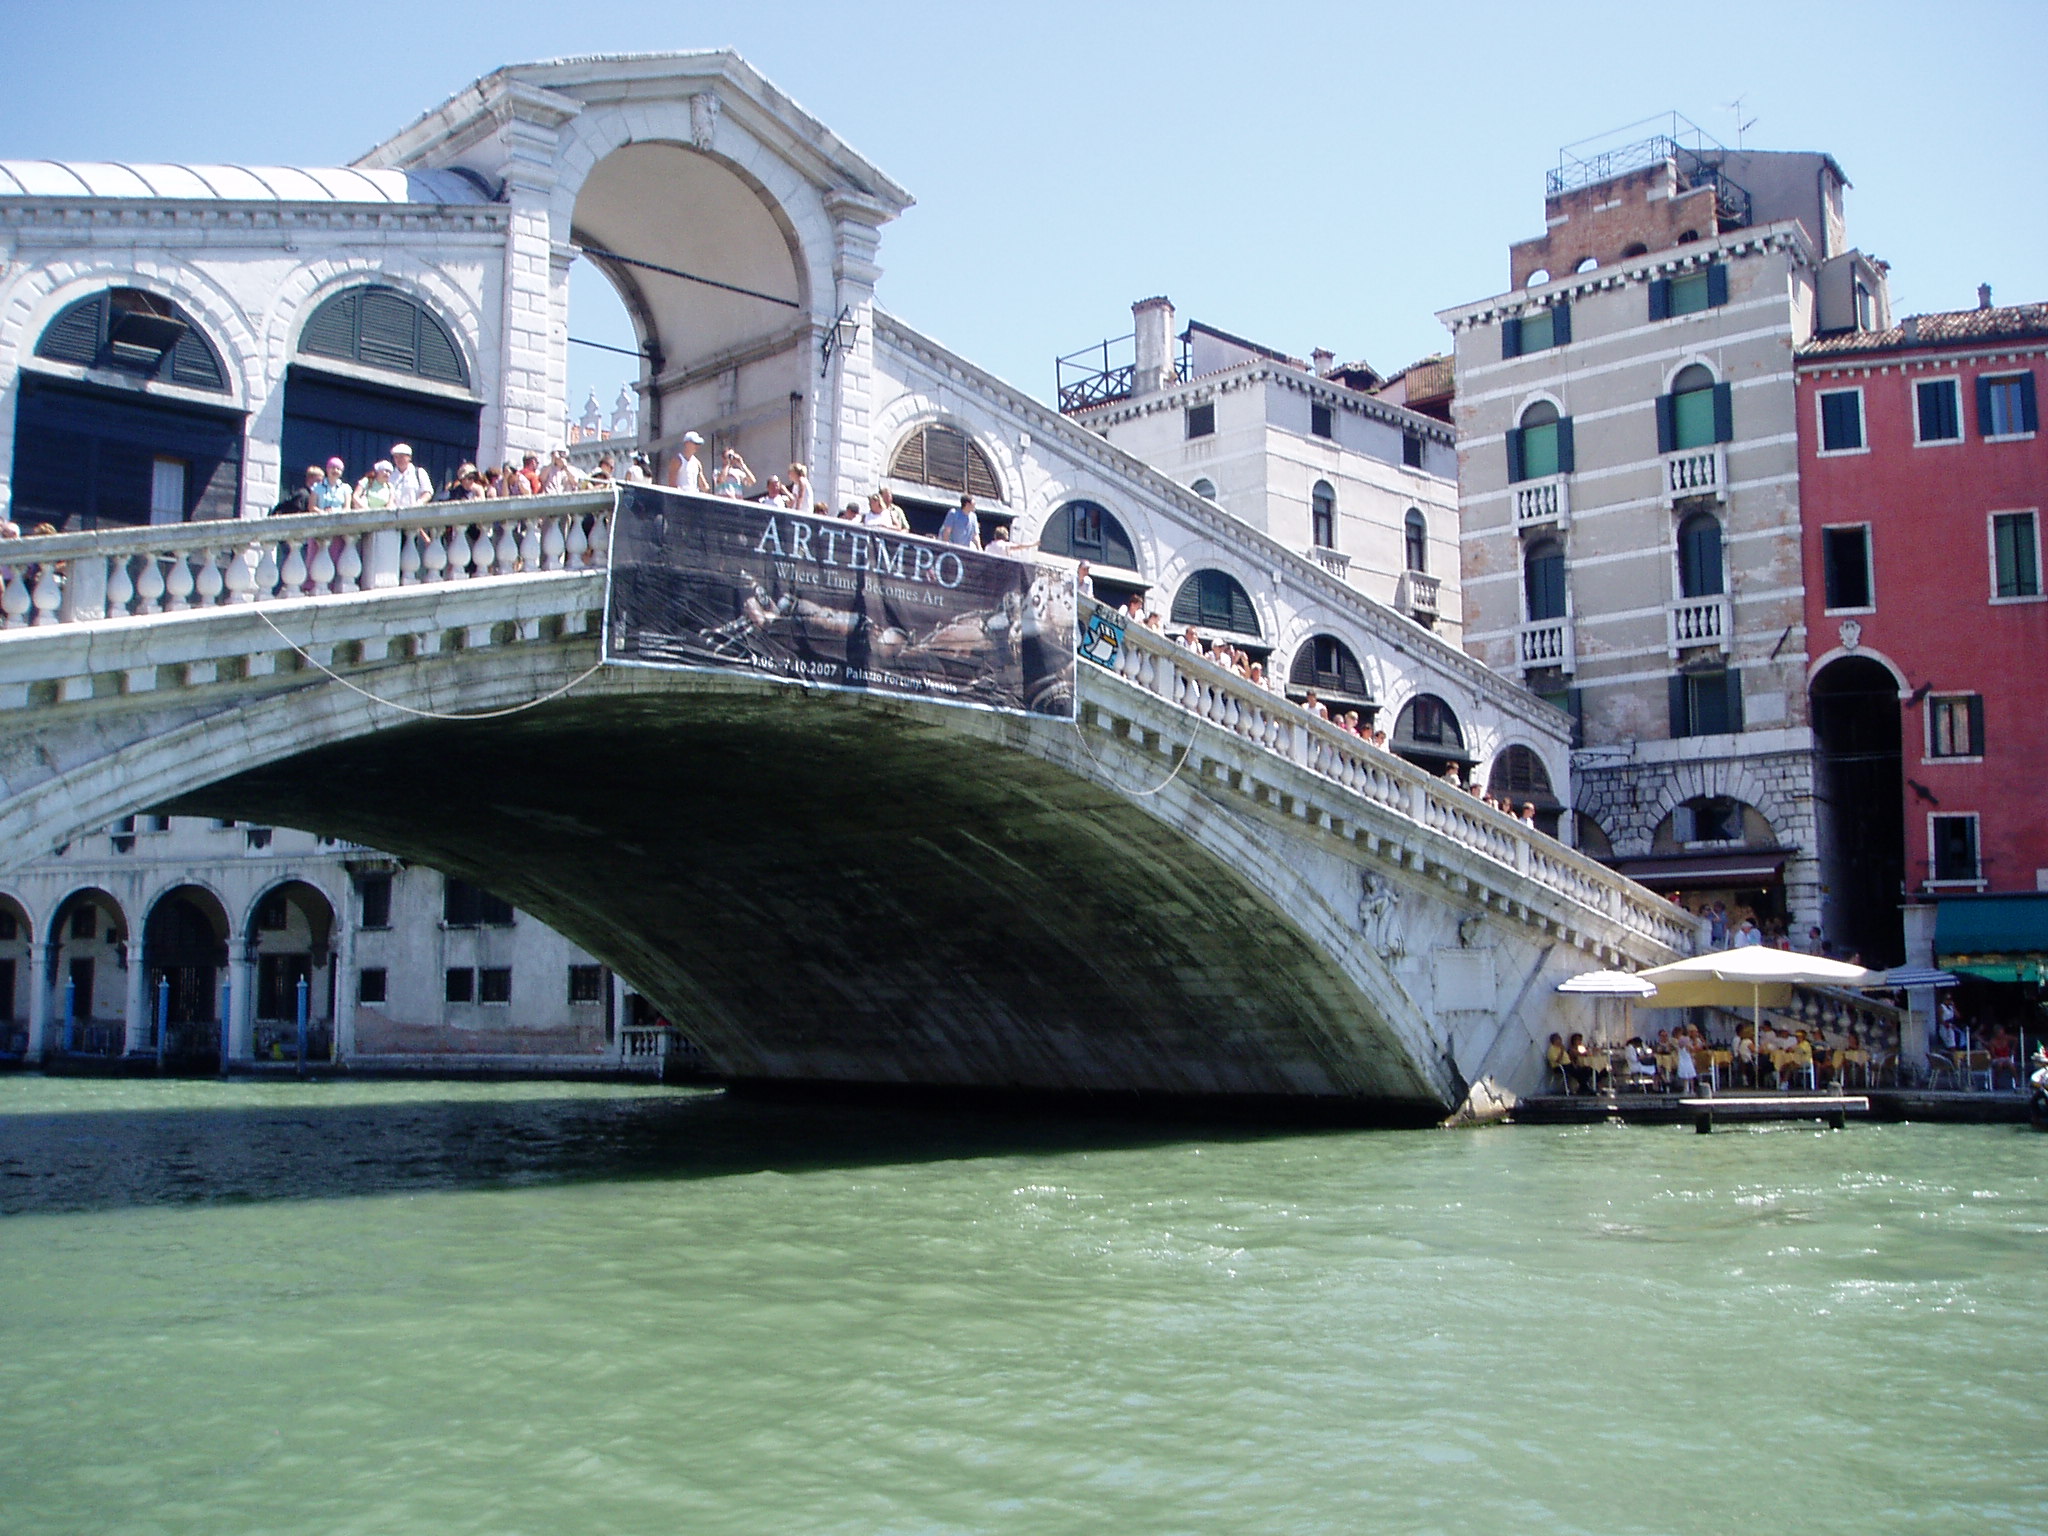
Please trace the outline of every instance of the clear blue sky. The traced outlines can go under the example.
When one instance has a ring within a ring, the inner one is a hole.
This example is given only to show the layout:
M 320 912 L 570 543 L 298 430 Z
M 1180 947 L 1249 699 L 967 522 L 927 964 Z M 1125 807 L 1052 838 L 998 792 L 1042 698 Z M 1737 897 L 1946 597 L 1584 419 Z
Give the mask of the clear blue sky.
M 1711 5 L 1267 4 L 825 4 L 610 0 L 598 5 L 357 0 L 347 5 L 0 0 L 8 79 L 0 100 L 0 157 L 342 163 L 492 67 L 564 54 L 731 46 L 916 195 L 919 205 L 884 233 L 882 301 L 919 327 L 1043 398 L 1051 393 L 1053 355 L 1127 330 L 1132 299 L 1164 292 L 1191 315 L 1300 355 L 1319 345 L 1388 370 L 1445 345 L 1433 311 L 1503 289 L 1508 242 L 1541 230 L 1543 173 L 1562 144 L 1671 108 L 1732 140 L 1739 95 L 1751 147 L 1832 150 L 1850 175 L 1850 238 L 1890 263 L 1898 312 L 1968 306 L 1985 280 L 2002 303 L 2048 299 L 2048 219 L 2039 179 L 2048 133 L 2048 4 L 1976 0 L 1848 5 L 1718 0 Z M 575 382 L 614 394 L 624 361 L 581 352 Z M 623 340 L 613 306 L 580 302 L 572 331 Z

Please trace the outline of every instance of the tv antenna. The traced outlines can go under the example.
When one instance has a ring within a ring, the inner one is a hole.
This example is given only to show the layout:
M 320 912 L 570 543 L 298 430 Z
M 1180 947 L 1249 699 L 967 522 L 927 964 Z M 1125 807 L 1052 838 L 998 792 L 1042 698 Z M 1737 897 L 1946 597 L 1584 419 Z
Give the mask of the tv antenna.
M 1745 121 L 1743 117 L 1743 104 L 1747 93 L 1743 93 L 1725 106 L 1734 116 L 1736 124 L 1735 133 L 1738 151 L 1743 148 L 1743 137 L 1748 128 L 1755 126 L 1758 118 L 1752 117 Z

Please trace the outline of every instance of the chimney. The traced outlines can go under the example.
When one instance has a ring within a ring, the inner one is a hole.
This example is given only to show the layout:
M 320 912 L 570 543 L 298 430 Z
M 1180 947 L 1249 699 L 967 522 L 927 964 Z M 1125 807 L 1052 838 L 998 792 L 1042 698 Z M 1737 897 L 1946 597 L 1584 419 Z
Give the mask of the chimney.
M 1978 287 L 1978 310 L 1989 310 L 1992 306 L 1992 289 L 1988 283 L 1981 283 Z
M 1320 378 L 1328 378 L 1334 369 L 1335 361 L 1335 354 L 1327 349 L 1317 348 L 1312 353 L 1313 372 Z
M 1133 398 L 1154 394 L 1179 381 L 1173 353 L 1174 307 L 1168 297 L 1156 296 L 1134 302 L 1135 368 L 1132 390 Z
M 1917 345 L 1920 340 L 1920 317 L 1916 314 L 1905 318 L 1902 329 L 1904 341 L 1910 345 Z

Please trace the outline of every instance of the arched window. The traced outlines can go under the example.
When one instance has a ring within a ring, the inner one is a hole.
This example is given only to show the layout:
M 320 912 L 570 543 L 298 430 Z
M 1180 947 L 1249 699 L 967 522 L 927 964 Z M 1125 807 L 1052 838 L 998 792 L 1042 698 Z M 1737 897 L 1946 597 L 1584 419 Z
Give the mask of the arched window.
M 1421 693 L 1403 706 L 1397 717 L 1388 746 L 1398 755 L 1431 771 L 1439 771 L 1448 762 L 1467 762 L 1460 726 L 1452 710 L 1440 697 Z
M 1195 495 L 1212 501 L 1216 500 L 1216 488 L 1213 482 L 1206 478 L 1199 478 L 1191 484 L 1190 489 Z
M 1332 549 L 1336 548 L 1336 497 L 1334 488 L 1326 480 L 1317 480 L 1311 491 L 1312 537 L 1314 545 L 1319 548 Z
M 1630 244 L 1621 253 L 1620 259 L 1624 261 L 1634 259 L 1646 255 L 1649 251 L 1645 244 L 1639 242 Z
M 1680 450 L 1709 446 L 1716 441 L 1714 397 L 1716 380 L 1704 365 L 1692 364 L 1681 370 L 1673 381 L 1671 407 L 1675 447 Z
M 1090 501 L 1078 500 L 1064 504 L 1050 515 L 1039 537 L 1039 546 L 1045 552 L 1127 570 L 1137 569 L 1134 545 L 1120 522 L 1104 508 Z
M 1175 596 L 1171 609 L 1171 621 L 1176 625 L 1192 625 L 1257 638 L 1262 634 L 1251 600 L 1242 585 L 1226 573 L 1215 570 L 1199 570 L 1188 577 Z
M 1551 836 L 1557 836 L 1564 807 L 1555 794 L 1543 762 L 1531 748 L 1519 744 L 1508 747 L 1494 759 L 1487 780 L 1487 792 L 1505 800 L 1517 811 L 1525 804 L 1533 806 L 1537 829 Z
M 1428 533 L 1426 520 L 1418 508 L 1410 508 L 1404 518 L 1405 564 L 1408 571 L 1426 574 L 1428 567 Z
M 1560 472 L 1559 444 L 1560 430 L 1560 414 L 1555 405 L 1547 401 L 1536 401 L 1524 410 L 1519 421 L 1521 452 L 1521 479 L 1540 479 Z
M 1312 688 L 1325 698 L 1364 703 L 1370 698 L 1362 667 L 1351 649 L 1334 636 L 1319 634 L 1310 637 L 1297 651 L 1290 668 L 1288 680 L 1291 690 L 1304 692 Z
M 1564 551 L 1558 539 L 1546 538 L 1530 543 L 1525 556 L 1525 592 L 1528 622 L 1537 623 L 1558 620 L 1566 617 L 1566 581 Z
M 1598 261 L 1595 256 L 1588 256 L 1581 259 L 1573 269 L 1575 274 L 1589 272 L 1597 269 Z
M 999 503 L 1007 501 L 1001 484 L 986 454 L 964 431 L 941 422 L 919 428 L 904 439 L 891 457 L 889 474 L 895 478 Z
M 1720 595 L 1724 590 L 1721 524 L 1711 512 L 1696 512 L 1684 519 L 1678 531 L 1678 563 L 1680 594 L 1684 599 Z
M 394 288 L 372 284 L 335 294 L 319 305 L 301 331 L 298 350 L 301 354 L 350 362 L 370 369 L 466 388 L 471 380 L 466 362 L 450 331 L 418 300 Z
M 81 366 L 117 369 L 148 380 L 225 394 L 230 388 L 220 355 L 186 312 L 168 299 L 134 288 L 112 288 L 71 304 L 46 327 L 34 351 L 38 358 Z

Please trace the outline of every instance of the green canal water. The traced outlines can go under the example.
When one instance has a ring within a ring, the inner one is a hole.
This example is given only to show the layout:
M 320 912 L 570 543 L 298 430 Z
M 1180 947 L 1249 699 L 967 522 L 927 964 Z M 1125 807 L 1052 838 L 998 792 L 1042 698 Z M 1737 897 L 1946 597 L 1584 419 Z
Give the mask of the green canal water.
M 644 1533 L 1943 1532 L 2048 1531 L 2048 1139 L 2014 1127 L 1786 1127 L 1715 1134 L 1642 1128 L 1288 1134 L 744 1104 L 694 1092 L 555 1085 L 113 1083 L 0 1078 L 0 1532 L 39 1533 Z

